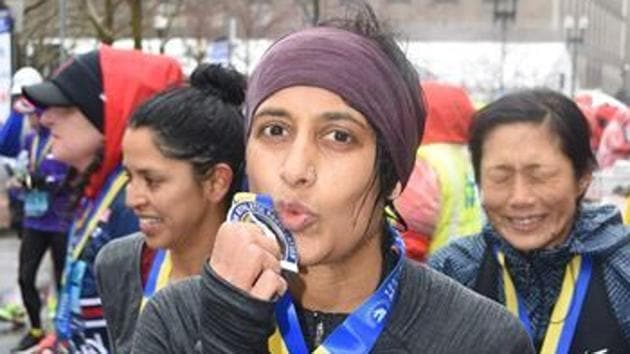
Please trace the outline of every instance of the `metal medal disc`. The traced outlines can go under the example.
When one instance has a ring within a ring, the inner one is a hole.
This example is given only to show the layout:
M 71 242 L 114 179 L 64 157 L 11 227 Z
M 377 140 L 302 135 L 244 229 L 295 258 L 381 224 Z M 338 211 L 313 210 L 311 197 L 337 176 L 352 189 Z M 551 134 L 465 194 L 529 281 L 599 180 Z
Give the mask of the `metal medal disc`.
M 272 206 L 268 206 L 257 200 L 256 195 L 251 193 L 239 193 L 234 197 L 234 202 L 228 212 L 227 219 L 230 221 L 240 221 L 253 223 L 260 227 L 264 234 L 268 237 L 275 239 L 279 244 L 282 254 L 281 265 L 283 269 L 296 273 L 298 272 L 298 257 L 295 239 L 289 230 L 284 227 Z

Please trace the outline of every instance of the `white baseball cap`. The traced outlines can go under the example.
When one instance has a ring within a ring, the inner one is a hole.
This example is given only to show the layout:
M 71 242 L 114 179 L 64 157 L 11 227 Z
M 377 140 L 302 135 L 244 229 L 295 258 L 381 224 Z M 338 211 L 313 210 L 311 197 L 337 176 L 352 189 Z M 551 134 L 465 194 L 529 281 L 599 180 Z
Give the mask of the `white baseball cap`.
M 22 94 L 22 87 L 40 83 L 43 81 L 41 74 L 35 69 L 31 67 L 23 67 L 17 70 L 13 76 L 11 90 L 11 95 L 18 95 Z

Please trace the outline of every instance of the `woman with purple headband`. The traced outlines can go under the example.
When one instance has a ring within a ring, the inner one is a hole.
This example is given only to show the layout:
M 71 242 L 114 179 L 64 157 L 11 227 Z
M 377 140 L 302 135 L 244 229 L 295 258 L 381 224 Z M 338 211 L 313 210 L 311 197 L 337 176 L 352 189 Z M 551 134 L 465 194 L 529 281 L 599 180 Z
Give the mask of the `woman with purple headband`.
M 359 353 L 376 352 L 441 353 L 532 353 L 530 342 L 517 320 L 496 304 L 482 298 L 430 270 L 405 259 L 403 245 L 397 232 L 388 227 L 383 211 L 400 188 L 404 188 L 413 167 L 417 142 L 423 127 L 425 112 L 419 97 L 417 73 L 391 38 L 383 33 L 370 8 L 365 8 L 354 21 L 338 21 L 286 35 L 269 49 L 250 78 L 246 101 L 246 171 L 251 192 L 268 195 L 281 224 L 293 235 L 298 262 L 296 273 L 287 272 L 281 253 L 292 245 L 267 237 L 260 222 L 224 222 L 201 276 L 167 287 L 148 302 L 140 318 L 134 340 L 134 353 Z

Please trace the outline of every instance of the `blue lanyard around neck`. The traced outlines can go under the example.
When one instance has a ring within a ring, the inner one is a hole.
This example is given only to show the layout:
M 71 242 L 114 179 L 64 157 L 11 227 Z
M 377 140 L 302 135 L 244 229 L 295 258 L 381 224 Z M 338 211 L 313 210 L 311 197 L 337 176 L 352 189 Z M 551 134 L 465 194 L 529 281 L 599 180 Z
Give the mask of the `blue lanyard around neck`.
M 385 326 L 392 311 L 394 301 L 398 288 L 404 257 L 405 248 L 400 235 L 394 230 L 390 228 L 390 234 L 394 234 L 394 247 L 398 256 L 395 267 L 371 296 L 346 318 L 344 322 L 335 329 L 315 351 L 317 353 L 367 353 L 371 350 Z M 308 350 L 300 326 L 296 309 L 291 296 L 288 290 L 276 305 L 275 313 L 280 333 L 285 346 L 292 354 L 307 354 Z
M 542 353 L 567 354 L 569 351 L 586 296 L 592 273 L 592 258 L 587 255 L 575 255 L 569 262 L 566 267 L 561 289 L 551 314 L 543 342 Z M 507 268 L 504 254 L 495 246 L 494 252 L 501 267 L 506 305 L 509 311 L 518 316 L 524 327 L 532 339 L 534 339 L 534 330 L 522 298 L 517 291 Z M 577 279 L 572 279 L 574 273 L 577 273 Z

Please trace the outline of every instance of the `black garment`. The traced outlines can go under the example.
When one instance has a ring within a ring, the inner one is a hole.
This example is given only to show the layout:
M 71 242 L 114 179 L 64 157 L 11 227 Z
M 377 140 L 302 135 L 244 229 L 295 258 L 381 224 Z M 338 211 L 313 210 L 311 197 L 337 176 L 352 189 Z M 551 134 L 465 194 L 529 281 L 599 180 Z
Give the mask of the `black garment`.
M 45 337 L 43 331 L 39 330 L 38 335 L 33 334 L 32 331 L 28 331 L 25 335 L 15 347 L 11 349 L 11 353 L 31 353 Z
M 296 311 L 301 330 L 305 335 L 306 345 L 309 351 L 312 352 L 323 343 L 328 336 L 347 318 L 348 314 L 338 313 L 326 313 L 318 311 L 312 311 L 301 308 L 296 305 Z
M 18 280 L 22 296 L 23 302 L 26 308 L 32 328 L 41 328 L 41 320 L 40 316 L 41 304 L 40 297 L 35 285 L 36 276 L 43 257 L 47 249 L 51 248 L 55 277 L 56 287 L 59 288 L 66 255 L 67 238 L 65 233 L 60 233 L 37 230 L 25 228 L 22 239 L 19 252 L 19 276 Z
M 399 292 L 387 324 L 374 346 L 372 353 L 466 353 L 487 354 L 502 353 L 525 354 L 534 352 L 526 333 L 518 321 L 501 306 L 469 290 L 440 274 L 423 266 L 405 260 L 401 274 Z M 268 353 L 267 340 L 275 329 L 274 304 L 253 298 L 219 278 L 206 263 L 202 276 L 182 281 L 158 292 L 147 304 L 139 319 L 134 337 L 133 352 L 137 354 L 148 353 Z
M 607 294 L 602 270 L 600 264 L 594 258 L 593 263 L 593 270 L 584 301 L 579 317 L 569 352 L 574 353 L 587 353 L 596 352 L 607 349 L 607 353 L 630 353 L 630 349 L 622 334 L 620 325 L 613 313 Z M 479 271 L 474 290 L 498 302 L 498 292 L 503 290 L 498 289 L 501 270 L 497 260 L 487 248 Z M 534 343 L 539 352 L 543 343 Z
M 23 229 L 22 224 L 24 216 L 23 213 L 24 205 L 23 201 L 16 198 L 11 198 L 10 196 L 9 201 L 9 206 L 10 228 L 17 233 L 18 238 L 22 238 L 23 234 Z

